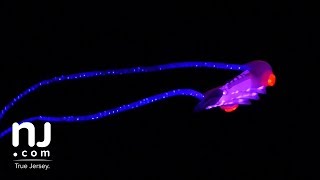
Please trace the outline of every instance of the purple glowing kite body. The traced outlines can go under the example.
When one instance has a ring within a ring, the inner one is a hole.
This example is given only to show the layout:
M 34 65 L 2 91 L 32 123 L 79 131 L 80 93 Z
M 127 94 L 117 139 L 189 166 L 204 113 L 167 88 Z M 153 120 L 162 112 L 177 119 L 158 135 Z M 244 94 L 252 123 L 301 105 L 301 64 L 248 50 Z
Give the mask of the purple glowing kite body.
M 234 111 L 240 105 L 246 105 L 250 104 L 250 100 L 259 100 L 259 94 L 265 94 L 267 86 L 274 86 L 276 78 L 274 74 L 270 65 L 264 61 L 253 61 L 245 65 L 249 68 L 243 72 L 239 75 L 224 85 L 220 87 L 216 88 L 210 90 L 204 94 L 204 99 L 200 102 L 196 108 L 197 111 L 211 108 L 220 107 L 227 112 Z

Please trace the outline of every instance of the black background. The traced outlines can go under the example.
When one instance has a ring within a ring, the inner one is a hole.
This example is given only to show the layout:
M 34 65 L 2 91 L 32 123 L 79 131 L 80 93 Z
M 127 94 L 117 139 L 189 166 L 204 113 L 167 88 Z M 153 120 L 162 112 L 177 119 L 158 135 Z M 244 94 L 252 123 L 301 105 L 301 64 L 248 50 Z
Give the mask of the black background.
M 309 173 L 312 167 L 306 167 L 313 158 L 309 149 L 312 142 L 312 132 L 300 122 L 309 118 L 302 114 L 303 103 L 295 103 L 300 100 L 307 101 L 310 94 L 303 93 L 299 88 L 308 84 L 297 70 L 302 62 L 307 65 L 312 57 L 309 52 L 312 48 L 314 41 L 310 25 L 312 21 L 301 4 L 293 3 L 274 4 L 270 1 L 252 3 L 217 1 L 203 3 L 153 2 L 120 2 L 116 3 L 78 2 L 51 2 L 35 1 L 31 2 L 1 1 L 0 71 L 1 91 L 0 103 L 2 107 L 20 92 L 36 82 L 59 75 L 87 71 L 153 65 L 164 63 L 195 60 L 204 61 L 213 61 L 243 64 L 255 59 L 264 59 L 271 64 L 277 77 L 277 84 L 251 106 L 242 106 L 233 113 L 225 113 L 219 109 L 194 114 L 193 109 L 198 101 L 189 97 L 176 97 L 128 112 L 93 122 L 66 124 L 68 123 L 52 124 L 52 141 L 49 147 L 53 160 L 50 171 L 38 170 L 15 170 L 12 153 L 16 151 L 11 144 L 11 135 L 0 140 L 0 177 L 50 176 L 57 177 L 89 177 L 102 176 L 111 179 L 152 179 L 158 177 L 165 179 L 172 177 L 180 179 L 184 177 L 219 179 L 247 178 L 260 179 L 282 179 L 286 177 L 297 179 L 305 176 L 312 177 Z M 38 115 L 51 115 L 88 114 L 134 101 L 147 96 L 178 88 L 191 88 L 203 92 L 222 84 L 235 76 L 238 72 L 202 69 L 189 69 L 116 77 L 106 77 L 61 83 L 46 87 L 27 97 L 8 113 L 0 125 L 1 129 L 8 127 L 15 121 Z M 35 123 L 40 133 L 43 123 Z

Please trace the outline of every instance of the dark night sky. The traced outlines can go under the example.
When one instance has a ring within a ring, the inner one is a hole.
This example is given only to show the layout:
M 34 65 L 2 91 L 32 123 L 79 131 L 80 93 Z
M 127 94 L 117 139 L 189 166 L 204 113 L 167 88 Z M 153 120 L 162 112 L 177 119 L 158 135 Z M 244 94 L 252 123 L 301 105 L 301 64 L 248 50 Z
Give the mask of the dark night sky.
M 226 179 L 246 177 L 271 179 L 296 178 L 308 176 L 311 169 L 305 166 L 312 158 L 311 151 L 306 151 L 311 145 L 313 132 L 300 121 L 308 118 L 302 111 L 303 103 L 296 103 L 297 99 L 306 102 L 311 95 L 297 96 L 301 91 L 296 82 L 306 85 L 308 81 L 300 81 L 301 77 L 296 70 L 301 67 L 295 62 L 303 60 L 306 65 L 310 63 L 314 40 L 310 25 L 312 21 L 301 4 L 274 4 L 268 1 L 244 4 L 239 2 L 217 1 L 202 3 L 175 2 L 141 3 L 135 1 L 114 3 L 74 2 L 28 2 L 2 1 L 0 9 L 1 23 L 0 47 L 0 79 L 2 83 L 0 103 L 1 108 L 16 95 L 34 83 L 61 74 L 95 70 L 99 70 L 193 60 L 216 61 L 242 64 L 257 59 L 264 59 L 271 64 L 278 79 L 275 87 L 268 89 L 268 93 L 252 105 L 240 107 L 236 112 L 227 114 L 218 109 L 201 113 L 192 112 L 197 100 L 186 97 L 177 97 L 95 122 L 72 124 L 53 124 L 51 150 L 53 162 L 51 171 L 26 171 L 16 170 L 11 166 L 13 149 L 10 136 L 0 140 L 0 178 L 7 175 L 20 177 L 36 175 L 59 177 L 86 177 L 103 176 L 112 179 L 119 178 L 146 179 L 174 177 L 180 179 L 184 177 Z M 129 76 L 101 78 L 57 84 L 45 88 L 29 96 L 11 111 L 0 125 L 1 130 L 9 126 L 15 121 L 40 114 L 60 115 L 69 114 L 85 114 L 112 107 L 158 93 L 177 88 L 191 88 L 204 92 L 225 82 L 238 74 L 233 72 L 214 70 L 190 69 Z M 42 123 L 35 123 L 41 130 Z

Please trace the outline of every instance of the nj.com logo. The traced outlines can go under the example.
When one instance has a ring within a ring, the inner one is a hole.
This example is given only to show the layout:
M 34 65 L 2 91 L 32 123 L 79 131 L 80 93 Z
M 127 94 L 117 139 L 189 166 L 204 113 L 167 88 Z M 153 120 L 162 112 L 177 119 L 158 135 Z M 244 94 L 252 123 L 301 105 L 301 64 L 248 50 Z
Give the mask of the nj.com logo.
M 43 141 L 37 141 L 36 143 L 36 132 L 35 127 L 32 123 L 28 122 L 25 122 L 20 124 L 16 123 L 13 123 L 12 128 L 12 144 L 14 147 L 18 147 L 20 143 L 20 130 L 25 129 L 27 130 L 28 134 L 28 142 L 29 150 L 23 149 L 17 150 L 12 154 L 16 158 L 21 158 L 13 160 L 15 165 L 16 170 L 17 169 L 43 169 L 47 170 L 50 169 L 50 164 L 49 166 L 48 162 L 53 160 L 48 159 L 51 155 L 49 149 L 45 149 L 50 145 L 51 141 L 51 125 L 48 121 L 44 125 Z

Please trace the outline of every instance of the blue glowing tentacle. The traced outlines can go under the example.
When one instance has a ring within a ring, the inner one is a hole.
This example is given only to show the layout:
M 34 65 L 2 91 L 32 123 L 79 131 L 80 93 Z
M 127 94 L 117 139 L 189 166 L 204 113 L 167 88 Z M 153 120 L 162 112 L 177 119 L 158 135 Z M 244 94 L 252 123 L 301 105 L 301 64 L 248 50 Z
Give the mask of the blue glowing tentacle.
M 46 80 L 40 82 L 32 86 L 24 91 L 16 97 L 3 108 L 0 113 L 0 122 L 7 112 L 19 101 L 24 97 L 40 88 L 41 87 L 58 82 L 61 82 L 70 80 L 83 79 L 102 76 L 116 75 L 120 75 L 138 73 L 143 73 L 160 71 L 173 69 L 186 68 L 212 68 L 232 70 L 237 70 L 241 71 L 249 69 L 246 65 L 228 64 L 224 63 L 212 62 L 179 62 L 177 63 L 173 63 L 153 66 L 143 67 L 128 68 L 122 69 L 110 70 L 100 71 L 86 72 L 67 75 L 63 75 Z
M 36 121 L 38 120 L 48 122 L 67 122 L 88 121 L 97 120 L 102 118 L 116 114 L 136 108 L 141 107 L 154 102 L 168 98 L 176 96 L 189 96 L 194 97 L 201 101 L 204 97 L 205 96 L 201 93 L 191 89 L 178 89 L 159 94 L 146 98 L 140 100 L 132 103 L 120 106 L 119 107 L 108 110 L 102 111 L 94 114 L 81 116 L 68 116 L 60 117 L 40 116 L 32 117 L 24 120 L 19 123 Z M 7 129 L 0 133 L 0 139 L 5 136 L 12 131 L 11 127 Z

